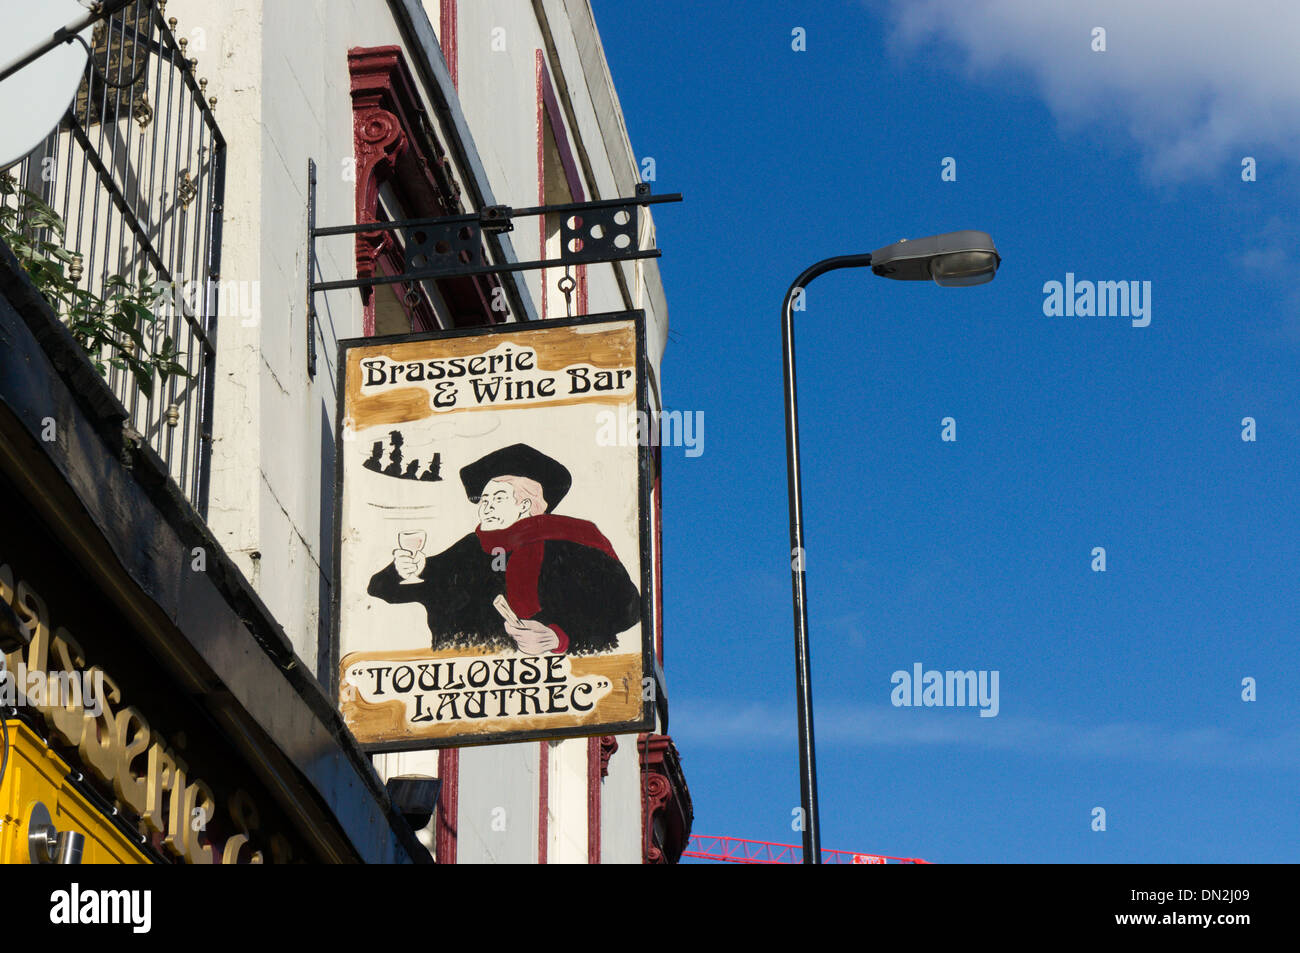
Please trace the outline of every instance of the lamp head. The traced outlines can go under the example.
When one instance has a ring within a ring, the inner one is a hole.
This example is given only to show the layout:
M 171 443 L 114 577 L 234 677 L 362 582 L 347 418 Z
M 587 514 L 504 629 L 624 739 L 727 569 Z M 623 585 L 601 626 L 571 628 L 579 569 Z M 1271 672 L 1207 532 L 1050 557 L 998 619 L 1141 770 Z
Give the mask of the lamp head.
M 386 788 L 395 809 L 404 816 L 413 829 L 418 831 L 428 825 L 438 802 L 442 780 L 422 775 L 404 775 L 387 779 Z
M 933 280 L 941 286 L 954 287 L 981 284 L 992 280 L 1001 261 L 991 237 L 983 231 L 967 230 L 937 235 L 911 241 L 905 240 L 884 247 L 872 253 L 872 270 L 875 274 L 898 280 Z

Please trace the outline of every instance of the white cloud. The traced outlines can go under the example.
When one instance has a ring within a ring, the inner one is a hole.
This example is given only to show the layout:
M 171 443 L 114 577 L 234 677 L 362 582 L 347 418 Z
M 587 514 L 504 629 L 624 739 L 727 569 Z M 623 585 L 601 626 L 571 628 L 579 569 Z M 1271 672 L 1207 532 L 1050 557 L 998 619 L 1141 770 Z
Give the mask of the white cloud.
M 1094 0 L 1088 4 L 1040 0 L 872 0 L 886 11 L 896 47 L 910 56 L 957 54 L 971 74 L 984 81 L 1011 80 L 1028 73 L 1056 116 L 1071 134 L 1123 130 L 1143 150 L 1153 176 L 1175 180 L 1201 175 L 1227 161 L 1236 166 L 1244 155 L 1290 157 L 1300 154 L 1300 69 L 1300 4 L 1293 0 L 1238 0 L 1229 4 L 1208 0 Z M 1106 52 L 1092 51 L 1093 28 L 1106 29 Z
M 1269 245 L 1249 248 L 1239 254 L 1239 263 L 1243 269 L 1260 271 L 1272 275 L 1280 274 L 1287 265 L 1287 258 L 1285 249 L 1279 245 Z
M 814 721 L 819 746 L 875 747 L 944 745 L 990 750 L 1008 750 L 1030 755 L 1091 760 L 1108 759 L 1179 763 L 1208 766 L 1255 766 L 1292 769 L 1300 767 L 1300 730 L 1293 729 L 1268 737 L 1240 736 L 1218 727 L 1180 728 L 1124 721 L 1097 725 L 1074 725 L 999 714 L 996 718 L 979 718 L 977 709 L 900 708 L 827 702 L 817 704 Z M 795 706 L 776 707 L 769 704 L 717 699 L 707 703 L 680 701 L 673 706 L 672 734 L 681 747 L 738 749 L 760 747 L 774 742 L 795 744 Z

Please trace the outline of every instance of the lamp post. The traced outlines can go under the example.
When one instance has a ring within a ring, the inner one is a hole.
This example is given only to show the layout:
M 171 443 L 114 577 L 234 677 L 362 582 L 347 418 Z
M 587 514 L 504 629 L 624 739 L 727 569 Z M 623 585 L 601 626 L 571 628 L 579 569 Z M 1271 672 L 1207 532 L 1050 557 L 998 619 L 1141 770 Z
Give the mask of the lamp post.
M 910 241 L 900 241 L 871 253 L 831 257 L 808 267 L 791 285 L 783 302 L 782 319 L 785 411 L 793 610 L 795 633 L 796 681 L 804 864 L 819 864 L 821 860 L 805 578 L 806 556 L 804 547 L 794 341 L 792 315 L 795 300 L 813 279 L 835 269 L 869 266 L 875 274 L 899 280 L 933 280 L 941 286 L 956 287 L 985 283 L 993 278 L 1001 260 L 989 234 L 977 231 L 961 231 Z

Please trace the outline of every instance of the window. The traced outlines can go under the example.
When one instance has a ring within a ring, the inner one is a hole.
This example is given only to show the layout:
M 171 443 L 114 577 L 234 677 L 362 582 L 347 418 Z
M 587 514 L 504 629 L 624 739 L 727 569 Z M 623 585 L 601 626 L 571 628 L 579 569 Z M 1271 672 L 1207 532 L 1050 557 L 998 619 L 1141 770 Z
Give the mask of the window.
M 437 138 L 399 46 L 356 48 L 349 51 L 356 165 L 356 222 L 451 215 L 465 211 L 448 156 Z M 461 327 L 493 323 L 504 315 L 490 307 L 498 280 L 490 275 L 424 281 L 416 287 L 401 283 L 362 289 L 364 334 L 388 334 L 445 327 Z M 356 236 L 357 277 L 400 274 L 404 266 L 400 232 L 363 232 Z
M 562 119 L 542 50 L 538 49 L 536 54 L 538 126 L 539 204 L 549 205 L 586 201 L 587 197 Z M 564 269 L 542 269 L 541 274 L 541 309 L 543 318 L 563 317 L 570 313 L 579 315 L 587 313 L 587 282 L 586 265 L 575 265 L 568 276 L 574 281 L 567 301 L 562 289 L 569 284 L 563 281 Z M 547 215 L 539 218 L 541 258 L 557 258 L 561 255 L 560 233 L 561 215 Z

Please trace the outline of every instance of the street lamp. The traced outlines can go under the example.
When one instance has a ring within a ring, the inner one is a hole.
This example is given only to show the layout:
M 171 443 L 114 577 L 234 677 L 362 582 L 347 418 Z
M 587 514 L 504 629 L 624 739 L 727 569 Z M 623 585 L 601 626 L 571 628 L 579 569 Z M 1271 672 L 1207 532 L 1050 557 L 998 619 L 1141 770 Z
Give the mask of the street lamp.
M 1001 260 L 990 236 L 985 232 L 967 230 L 894 243 L 872 253 L 830 257 L 807 268 L 792 284 L 783 301 L 782 320 L 788 486 L 793 608 L 795 632 L 796 682 L 800 759 L 801 800 L 803 827 L 803 862 L 817 864 L 821 862 L 805 580 L 805 555 L 803 530 L 794 344 L 792 315 L 794 302 L 813 279 L 829 271 L 853 267 L 870 267 L 875 274 L 898 280 L 932 280 L 945 288 L 981 284 L 992 280 Z

